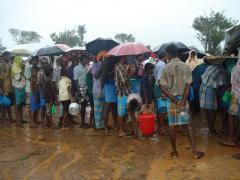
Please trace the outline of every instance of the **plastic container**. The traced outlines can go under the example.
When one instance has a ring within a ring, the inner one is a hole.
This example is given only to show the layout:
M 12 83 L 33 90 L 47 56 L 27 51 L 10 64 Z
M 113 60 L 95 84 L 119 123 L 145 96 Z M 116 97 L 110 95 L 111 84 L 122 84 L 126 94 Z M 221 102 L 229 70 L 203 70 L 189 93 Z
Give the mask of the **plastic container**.
M 155 115 L 153 114 L 143 114 L 139 115 L 139 128 L 140 130 L 143 135 L 150 135 L 154 133 L 155 129 Z
M 0 95 L 0 105 L 5 107 L 9 107 L 11 105 L 11 101 L 8 97 L 4 95 Z
M 168 99 L 159 98 L 157 101 L 157 104 L 158 112 L 162 113 L 166 113 L 167 111 L 167 107 Z

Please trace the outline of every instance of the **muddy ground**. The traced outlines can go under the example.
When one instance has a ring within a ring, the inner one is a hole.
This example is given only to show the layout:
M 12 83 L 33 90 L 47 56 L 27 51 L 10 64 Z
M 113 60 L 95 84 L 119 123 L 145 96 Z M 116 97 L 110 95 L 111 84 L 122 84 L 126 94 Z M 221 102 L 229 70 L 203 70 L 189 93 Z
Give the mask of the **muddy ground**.
M 195 131 L 198 148 L 206 153 L 205 157 L 199 160 L 193 160 L 187 136 L 179 133 L 177 141 L 179 154 L 179 160 L 171 160 L 169 154 L 171 149 L 168 136 L 160 136 L 159 139 L 153 138 L 130 140 L 118 138 L 115 134 L 108 136 L 101 132 L 97 132 L 92 129 L 84 130 L 76 126 L 72 129 L 68 130 L 54 130 L 42 128 L 42 127 L 31 129 L 26 124 L 24 128 L 19 128 L 12 124 L 0 122 L 0 179 L 9 180 L 13 179 L 17 180 L 21 179 L 26 180 L 48 180 L 52 179 L 63 180 L 71 180 L 100 179 L 105 180 L 116 179 L 123 180 L 131 179 L 142 180 L 146 179 L 153 180 L 159 180 L 164 179 L 168 180 L 181 179 L 186 180 L 190 179 L 199 180 L 205 180 L 214 179 L 218 180 L 233 179 L 240 179 L 240 161 L 231 158 L 233 153 L 240 152 L 240 148 L 232 147 L 225 147 L 216 142 L 215 137 L 208 137 L 206 124 L 201 115 L 194 119 Z

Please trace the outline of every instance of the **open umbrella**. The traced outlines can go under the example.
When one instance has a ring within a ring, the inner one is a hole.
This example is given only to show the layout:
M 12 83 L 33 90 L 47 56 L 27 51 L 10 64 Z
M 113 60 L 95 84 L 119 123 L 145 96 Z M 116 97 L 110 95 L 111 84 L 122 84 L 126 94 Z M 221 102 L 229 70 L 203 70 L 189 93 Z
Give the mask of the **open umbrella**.
M 110 50 L 107 54 L 109 56 L 121 56 L 134 55 L 138 55 L 146 53 L 151 52 L 148 48 L 141 43 L 137 43 L 129 42 L 131 43 L 122 44 L 117 46 Z
M 233 27 L 229 29 L 225 32 L 225 41 L 224 50 L 223 54 L 226 55 L 231 55 L 231 53 L 237 53 L 237 48 L 240 47 L 240 24 L 238 25 Z
M 186 55 L 184 54 L 189 55 L 189 52 L 193 50 L 194 51 L 197 53 L 197 57 L 201 59 L 205 56 L 207 55 L 205 53 L 194 46 L 189 46 L 189 48 L 190 50 L 183 53 L 184 55 Z
M 120 44 L 118 43 L 112 39 L 110 38 L 105 38 L 107 39 L 102 38 L 98 38 L 86 44 L 86 50 L 91 53 L 95 55 L 96 55 L 101 51 L 108 51 L 114 47 Z
M 12 56 L 21 56 L 28 57 L 32 55 L 32 52 L 26 49 L 14 49 L 10 51 Z
M 56 45 L 48 46 L 44 47 L 39 49 L 33 53 L 33 56 L 44 56 L 57 55 L 65 53 L 69 48 L 70 50 L 70 47 L 68 45 L 64 44 L 54 44 Z
M 156 53 L 157 52 L 165 51 L 167 47 L 171 44 L 174 44 L 175 45 L 177 49 L 179 54 L 183 53 L 190 50 L 186 45 L 181 42 L 167 42 L 169 43 L 165 43 L 161 45 L 156 47 L 157 48 L 152 49 L 154 50 L 152 51 Z

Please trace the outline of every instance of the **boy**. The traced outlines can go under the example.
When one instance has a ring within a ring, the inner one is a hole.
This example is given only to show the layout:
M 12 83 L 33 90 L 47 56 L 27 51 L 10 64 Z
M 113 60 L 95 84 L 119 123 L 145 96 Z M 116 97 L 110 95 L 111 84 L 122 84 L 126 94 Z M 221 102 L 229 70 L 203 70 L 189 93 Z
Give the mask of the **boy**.
M 30 111 L 33 112 L 32 119 L 31 117 L 32 121 L 30 127 L 34 127 L 34 124 L 39 124 L 38 120 L 38 116 L 41 105 L 40 102 L 40 92 L 38 88 L 37 81 L 37 76 L 39 69 L 38 67 L 32 67 L 30 82 L 31 93 L 30 102 Z
M 57 99 L 56 94 L 56 90 L 52 81 L 52 75 L 53 71 L 52 68 L 47 68 L 45 71 L 46 79 L 44 83 L 44 97 L 46 101 L 46 125 L 48 128 L 52 127 L 53 129 L 52 112 L 52 108 L 55 103 Z
M 58 85 L 59 93 L 59 99 L 63 106 L 63 110 L 64 112 L 62 122 L 62 126 L 63 128 L 67 128 L 69 124 L 69 106 L 71 102 L 72 96 L 72 86 L 71 79 L 68 78 L 67 70 L 65 69 L 61 69 L 61 78 Z
M 154 95 L 155 93 L 154 88 L 155 82 L 155 78 L 153 74 L 154 69 L 154 65 L 150 63 L 147 63 L 144 68 L 144 75 L 141 81 L 141 96 L 143 100 L 143 104 L 145 104 L 147 108 L 148 107 L 153 104 L 154 100 Z

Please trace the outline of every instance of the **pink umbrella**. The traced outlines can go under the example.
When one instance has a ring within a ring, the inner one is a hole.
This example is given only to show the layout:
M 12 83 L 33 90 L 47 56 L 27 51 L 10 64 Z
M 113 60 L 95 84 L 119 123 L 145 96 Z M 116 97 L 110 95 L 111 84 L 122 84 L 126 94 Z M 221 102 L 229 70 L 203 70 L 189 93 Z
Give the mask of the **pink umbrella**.
M 117 46 L 110 50 L 107 54 L 109 56 L 121 56 L 134 55 L 138 55 L 146 53 L 151 52 L 148 48 L 141 43 L 137 43 L 129 42 L 131 43 L 122 44 Z

